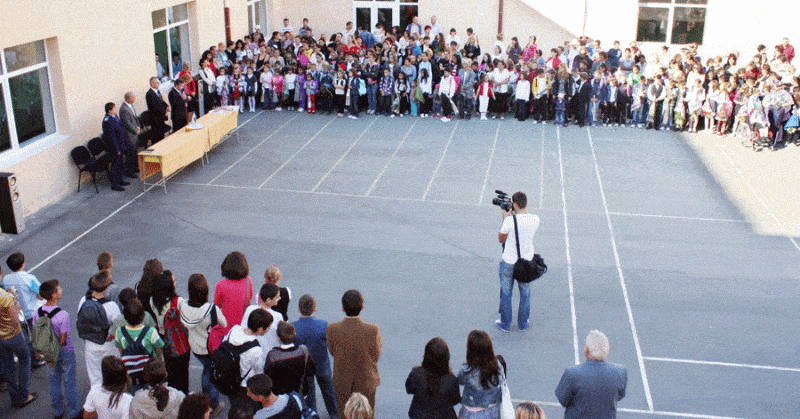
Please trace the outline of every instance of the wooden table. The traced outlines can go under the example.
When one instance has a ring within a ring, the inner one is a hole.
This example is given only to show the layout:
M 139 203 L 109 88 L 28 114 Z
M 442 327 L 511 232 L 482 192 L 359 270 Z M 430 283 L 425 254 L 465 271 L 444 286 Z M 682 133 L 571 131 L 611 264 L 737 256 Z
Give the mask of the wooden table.
M 197 120 L 203 128 L 192 130 L 182 129 L 172 134 L 138 154 L 140 177 L 145 187 L 154 185 L 163 186 L 166 193 L 166 180 L 186 166 L 199 159 L 203 159 L 206 154 L 238 127 L 238 107 L 237 110 L 217 110 L 210 112 Z M 147 179 L 160 173 L 161 177 L 156 183 L 149 183 Z
M 139 153 L 138 157 L 139 161 L 140 177 L 146 187 L 152 185 L 162 185 L 166 193 L 166 180 L 182 168 L 203 157 L 208 145 L 208 127 L 187 131 L 183 129 L 170 135 L 147 149 Z M 159 173 L 161 174 L 161 179 L 154 183 L 148 183 L 147 179 Z
M 208 149 L 205 151 L 209 151 L 215 147 L 231 132 L 238 126 L 238 112 L 234 110 L 213 110 L 197 120 L 208 128 Z

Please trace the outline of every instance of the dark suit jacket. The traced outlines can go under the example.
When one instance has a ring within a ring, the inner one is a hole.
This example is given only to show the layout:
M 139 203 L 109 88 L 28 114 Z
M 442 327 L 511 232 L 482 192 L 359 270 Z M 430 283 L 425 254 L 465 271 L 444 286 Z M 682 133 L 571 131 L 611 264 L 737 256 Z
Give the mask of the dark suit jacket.
M 103 133 L 102 137 L 108 153 L 115 155 L 118 153 L 125 153 L 128 147 L 123 126 L 118 117 L 107 115 L 103 118 L 102 127 Z
M 607 419 L 616 418 L 616 403 L 625 396 L 627 381 L 627 373 L 625 367 L 620 365 L 601 361 L 587 360 L 585 363 L 568 368 L 564 372 L 555 393 L 561 405 L 565 407 L 564 419 Z
M 376 388 L 380 383 L 380 377 L 377 364 L 381 353 L 382 341 L 378 326 L 363 321 L 357 317 L 347 317 L 341 321 L 329 324 L 326 332 L 329 350 L 334 359 L 333 374 L 334 388 Z
M 131 145 L 136 146 L 137 136 L 137 130 L 141 128 L 141 124 L 138 118 L 127 103 L 123 102 L 119 107 L 119 117 L 125 130 L 126 137 L 130 146 Z
M 186 126 L 188 122 L 187 120 L 186 103 L 180 93 L 174 88 L 169 90 L 168 98 L 171 111 L 171 118 L 174 131 L 177 131 Z
M 163 127 L 166 120 L 166 112 L 167 106 L 160 94 L 155 93 L 151 87 L 147 92 L 145 97 L 151 121 L 149 121 L 153 128 Z

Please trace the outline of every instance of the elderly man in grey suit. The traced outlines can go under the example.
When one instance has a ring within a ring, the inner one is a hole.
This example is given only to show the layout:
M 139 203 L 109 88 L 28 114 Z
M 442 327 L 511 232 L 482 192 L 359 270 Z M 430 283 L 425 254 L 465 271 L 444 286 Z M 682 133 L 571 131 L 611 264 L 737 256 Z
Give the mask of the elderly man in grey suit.
M 119 116 L 125 130 L 126 138 L 129 146 L 125 158 L 126 159 L 125 172 L 126 176 L 131 177 L 136 177 L 135 174 L 138 170 L 138 137 L 141 132 L 141 124 L 134 108 L 133 105 L 136 100 L 136 95 L 132 92 L 127 92 L 124 96 L 124 101 L 119 108 Z
M 605 362 L 609 352 L 609 340 L 602 332 L 593 329 L 586 338 L 585 354 L 587 359 L 585 363 L 568 368 L 564 372 L 555 393 L 561 405 L 565 407 L 564 419 L 580 418 L 585 419 L 611 419 L 616 418 L 616 403 L 625 396 L 627 381 L 627 373 L 624 366 Z

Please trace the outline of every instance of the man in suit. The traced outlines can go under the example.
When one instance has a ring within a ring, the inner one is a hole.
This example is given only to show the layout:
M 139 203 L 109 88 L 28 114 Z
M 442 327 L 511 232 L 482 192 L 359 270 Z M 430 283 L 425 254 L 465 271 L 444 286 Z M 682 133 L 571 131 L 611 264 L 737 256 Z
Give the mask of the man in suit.
M 335 417 L 337 413 L 335 394 L 333 385 L 330 361 L 328 355 L 328 347 L 326 337 L 327 322 L 313 317 L 316 310 L 316 302 L 312 295 L 306 294 L 299 298 L 298 307 L 301 316 L 299 320 L 292 322 L 296 330 L 296 336 L 294 342 L 297 346 L 304 345 L 309 349 L 310 355 L 316 366 L 316 380 L 319 385 L 329 417 Z M 309 379 L 309 389 L 306 399 L 306 404 L 317 412 L 314 384 L 314 379 Z
M 574 99 L 576 100 L 576 106 L 575 110 L 577 121 L 579 127 L 584 127 L 588 113 L 588 108 L 591 97 L 591 87 L 588 80 L 589 78 L 588 73 L 582 72 L 576 88 Z
M 169 127 L 165 124 L 169 111 L 169 107 L 163 99 L 159 90 L 160 83 L 157 77 L 150 78 L 150 88 L 146 94 L 146 101 L 151 121 L 149 120 L 152 132 L 152 142 L 156 143 L 164 138 L 164 133 L 167 132 Z
M 561 404 L 565 409 L 564 419 L 580 418 L 585 419 L 599 419 L 616 418 L 616 403 L 625 396 L 627 381 L 627 372 L 623 365 L 604 362 L 609 352 L 609 340 L 601 331 L 592 330 L 586 339 L 585 355 L 587 359 L 585 363 L 568 368 L 564 372 L 555 393 Z
M 106 115 L 103 120 L 102 127 L 103 133 L 102 137 L 106 147 L 106 151 L 110 156 L 109 178 L 112 185 L 112 190 L 117 191 L 122 191 L 126 190 L 121 186 L 126 186 L 130 184 L 122 179 L 122 174 L 124 167 L 124 160 L 127 149 L 127 142 L 125 136 L 125 130 L 117 114 L 116 104 L 110 102 L 105 105 Z
M 128 145 L 127 153 L 125 157 L 126 163 L 126 176 L 131 177 L 136 177 L 135 174 L 138 170 L 138 147 L 139 135 L 141 132 L 141 123 L 132 104 L 136 101 L 136 95 L 132 92 L 126 92 L 124 96 L 124 101 L 120 106 L 118 114 L 125 131 L 126 138 Z
M 183 90 L 185 82 L 180 78 L 175 81 L 173 86 L 168 95 L 168 99 L 171 110 L 171 116 L 172 120 L 173 132 L 177 132 L 188 124 L 187 120 L 186 103 L 185 97 Z
M 333 383 L 336 393 L 336 400 L 339 419 L 344 417 L 345 404 L 353 392 L 358 392 L 367 397 L 374 412 L 376 387 L 381 383 L 377 365 L 381 353 L 382 341 L 378 326 L 363 321 L 358 317 L 363 307 L 363 298 L 358 290 L 349 290 L 342 296 L 342 304 L 346 317 L 341 321 L 327 325 L 326 335 L 330 352 L 334 359 L 333 378 Z

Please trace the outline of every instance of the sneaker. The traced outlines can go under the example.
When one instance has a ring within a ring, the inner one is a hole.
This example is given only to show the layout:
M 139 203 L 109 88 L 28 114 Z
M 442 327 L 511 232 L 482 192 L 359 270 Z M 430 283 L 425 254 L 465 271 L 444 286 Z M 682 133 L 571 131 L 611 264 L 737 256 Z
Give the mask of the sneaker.
M 501 120 L 505 120 L 505 117 L 503 116 L 500 117 Z
M 533 124 L 537 124 L 538 122 L 539 121 L 533 120 Z
M 494 120 L 496 119 L 496 115 L 493 115 L 491 119 Z
M 275 108 L 276 111 L 280 111 L 284 110 L 280 107 Z
M 606 127 L 608 126 L 608 123 L 604 123 L 603 126 Z
M 495 321 L 495 326 L 502 331 L 506 333 L 510 333 L 510 329 L 505 328 L 502 326 L 501 319 L 500 321 L 499 319 Z
M 481 120 L 487 120 L 489 119 L 485 116 L 481 116 L 480 119 Z
M 529 324 L 523 326 L 519 326 L 519 331 L 525 331 L 529 329 L 530 327 L 530 323 L 527 323 Z
M 342 113 L 338 113 L 338 117 L 343 117 L 344 115 Z
M 450 118 L 446 117 L 442 117 L 440 120 L 443 122 L 449 122 L 450 120 Z
M 395 114 L 391 114 L 390 116 L 391 118 L 395 118 L 397 116 Z

